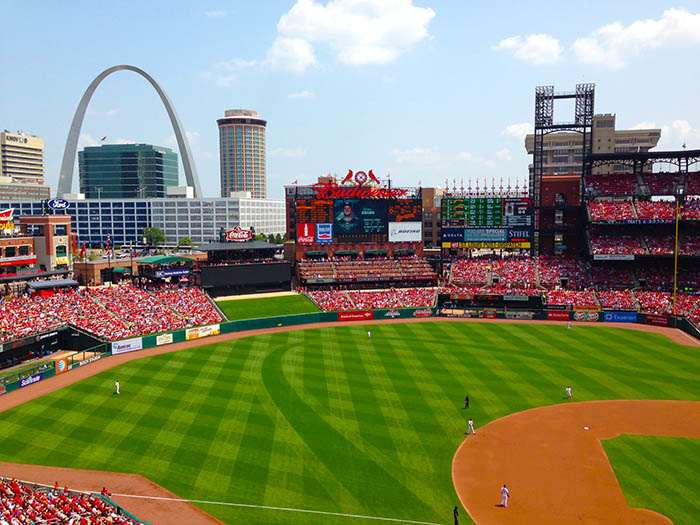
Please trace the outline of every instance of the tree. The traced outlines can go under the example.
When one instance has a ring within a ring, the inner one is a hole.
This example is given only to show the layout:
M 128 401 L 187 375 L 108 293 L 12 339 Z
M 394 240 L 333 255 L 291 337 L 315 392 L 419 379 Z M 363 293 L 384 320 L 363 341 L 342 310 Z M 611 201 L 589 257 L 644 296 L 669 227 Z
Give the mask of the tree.
M 160 244 L 165 243 L 166 239 L 164 232 L 160 229 L 155 227 L 145 228 L 142 235 L 146 238 L 147 245 L 151 246 L 156 247 Z
M 274 234 L 269 234 L 267 237 L 267 242 L 273 244 L 275 242 L 274 239 Z
M 278 233 L 277 233 L 274 238 L 274 243 L 277 244 L 282 244 L 283 240 L 282 235 Z
M 259 241 L 265 241 L 266 239 L 265 235 L 263 234 L 255 234 L 254 239 L 254 240 Z
M 178 242 L 178 246 L 186 246 L 190 247 L 194 246 L 194 244 L 192 240 L 188 237 L 182 237 Z

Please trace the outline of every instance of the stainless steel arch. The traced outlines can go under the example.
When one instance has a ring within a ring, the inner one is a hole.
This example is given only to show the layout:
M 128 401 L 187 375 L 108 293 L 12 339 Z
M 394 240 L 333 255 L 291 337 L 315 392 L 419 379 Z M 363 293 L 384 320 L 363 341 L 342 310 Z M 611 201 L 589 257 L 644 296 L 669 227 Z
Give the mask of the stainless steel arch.
M 78 141 L 86 109 L 94 92 L 100 83 L 108 76 L 117 71 L 125 70 L 132 71 L 139 74 L 149 81 L 160 97 L 165 107 L 173 127 L 185 172 L 187 184 L 194 187 L 194 197 L 202 197 L 199 179 L 186 136 L 178 117 L 167 95 L 156 81 L 144 71 L 134 66 L 126 65 L 118 65 L 107 69 L 98 75 L 89 86 L 82 97 L 76 110 L 70 129 L 64 152 L 58 184 L 58 197 L 71 193 Z

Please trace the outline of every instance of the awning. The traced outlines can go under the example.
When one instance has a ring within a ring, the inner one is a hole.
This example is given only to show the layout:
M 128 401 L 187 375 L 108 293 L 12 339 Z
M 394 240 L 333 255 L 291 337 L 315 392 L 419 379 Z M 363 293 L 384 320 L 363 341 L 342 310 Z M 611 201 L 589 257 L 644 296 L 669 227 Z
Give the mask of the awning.
M 72 273 L 72 270 L 56 270 L 52 271 L 38 272 L 28 273 L 24 273 L 12 275 L 0 276 L 0 283 L 27 280 L 35 278 L 52 276 L 57 275 L 62 275 Z
M 359 255 L 359 252 L 358 251 L 350 250 L 343 250 L 335 252 L 335 255 L 344 256 L 348 256 L 355 255 L 353 256 Z
M 139 259 L 138 262 L 140 264 L 169 264 L 177 262 L 193 262 L 193 259 L 184 257 L 174 256 L 149 256 Z
M 123 273 L 131 273 L 131 268 L 127 267 L 118 267 L 113 269 L 113 272 L 122 274 Z
M 415 250 L 411 249 L 397 249 L 399 250 L 394 250 L 394 253 L 398 255 L 407 254 L 405 255 L 410 255 L 415 254 Z
M 33 289 L 44 289 L 65 287 L 72 286 L 78 286 L 78 282 L 74 280 L 70 279 L 59 279 L 61 280 L 56 280 L 34 281 L 27 283 L 27 286 Z
M 310 251 L 305 253 L 305 255 L 313 257 L 320 256 L 327 256 L 328 254 L 327 252 L 323 251 Z
M 370 255 L 384 255 L 388 254 L 388 251 L 387 250 L 379 249 L 371 249 L 373 250 L 369 250 L 365 251 L 365 254 Z

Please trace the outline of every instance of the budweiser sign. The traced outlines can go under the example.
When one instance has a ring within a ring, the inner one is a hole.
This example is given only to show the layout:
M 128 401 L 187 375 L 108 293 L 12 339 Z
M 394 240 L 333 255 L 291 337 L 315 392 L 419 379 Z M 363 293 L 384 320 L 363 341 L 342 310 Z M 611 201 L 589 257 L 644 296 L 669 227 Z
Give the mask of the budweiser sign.
M 1 211 L 0 212 L 0 222 L 8 222 L 12 221 L 14 209 L 13 208 L 9 208 L 9 209 Z
M 239 226 L 234 228 L 226 231 L 226 239 L 229 241 L 237 241 L 239 242 L 252 240 L 253 236 L 252 231 L 248 229 L 243 229 Z
M 350 169 L 348 173 L 342 181 L 340 185 L 334 182 L 328 183 L 317 183 L 312 186 L 317 193 L 317 198 L 331 200 L 336 199 L 359 198 L 388 199 L 395 199 L 403 197 L 408 194 L 408 190 L 404 189 L 393 189 L 386 186 L 382 186 L 378 178 L 373 173 L 371 169 L 369 172 L 360 171 L 354 172 Z

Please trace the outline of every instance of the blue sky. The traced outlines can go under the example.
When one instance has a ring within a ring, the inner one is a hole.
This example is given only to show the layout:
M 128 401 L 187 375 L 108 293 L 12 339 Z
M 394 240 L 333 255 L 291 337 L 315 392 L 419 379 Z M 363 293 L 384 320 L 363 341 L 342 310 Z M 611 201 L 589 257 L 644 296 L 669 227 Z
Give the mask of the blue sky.
M 205 196 L 219 196 L 218 132 L 216 122 L 228 108 L 255 108 L 268 121 L 267 142 L 268 197 L 281 198 L 283 184 L 313 182 L 318 175 L 370 169 L 400 185 L 444 185 L 444 181 L 526 180 L 528 159 L 523 146 L 523 135 L 533 120 L 535 86 L 553 84 L 559 90 L 570 90 L 579 82 L 596 82 L 596 113 L 617 113 L 617 127 L 652 126 L 663 127 L 661 148 L 700 148 L 700 110 L 697 65 L 700 58 L 700 2 L 672 3 L 605 1 L 557 10 L 561 2 L 503 2 L 499 4 L 467 1 L 373 0 L 224 1 L 68 2 L 2 0 L 3 29 L 0 33 L 0 62 L 4 91 L 0 99 L 0 128 L 39 135 L 45 139 L 47 180 L 54 193 L 72 115 L 84 90 L 101 71 L 116 64 L 132 64 L 150 73 L 169 95 L 191 139 L 191 146 Z M 167 114 L 154 91 L 142 77 L 130 72 L 118 72 L 107 78 L 96 91 L 83 124 L 81 145 L 91 145 L 107 135 L 107 143 L 131 141 L 176 147 Z M 556 120 L 570 120 L 566 109 L 555 116 Z

